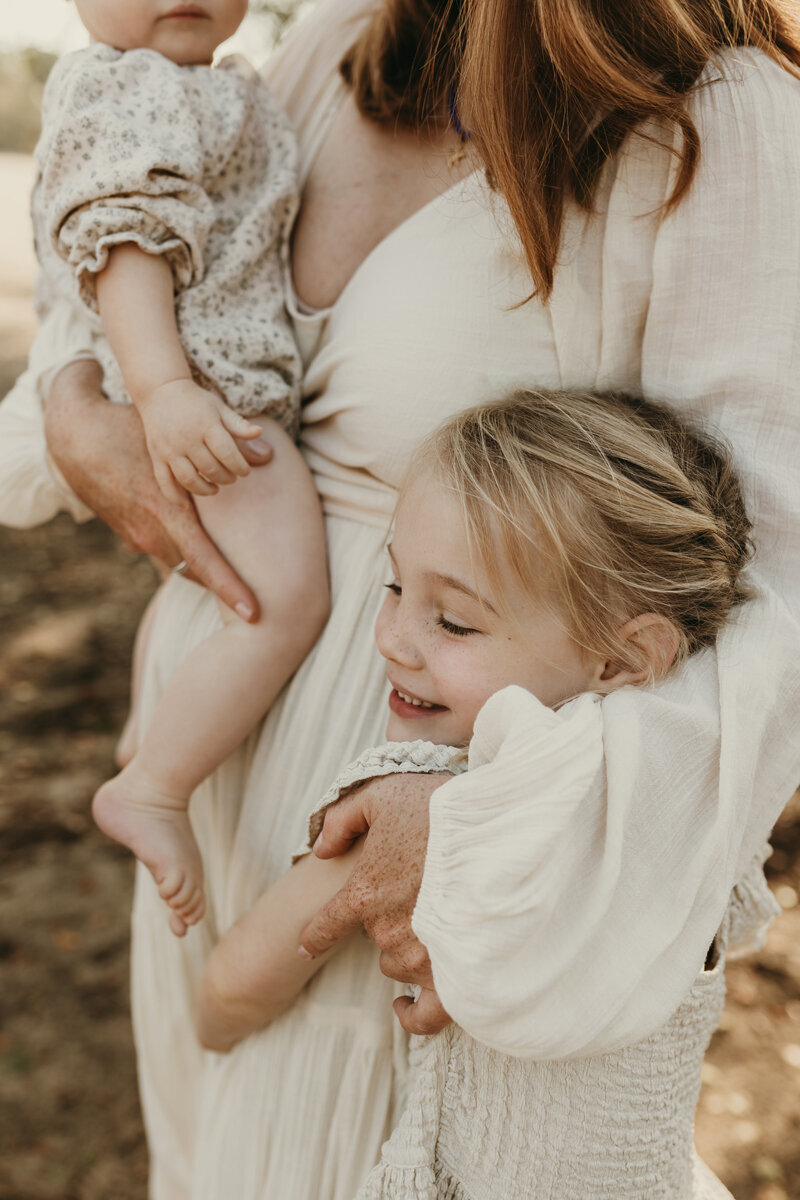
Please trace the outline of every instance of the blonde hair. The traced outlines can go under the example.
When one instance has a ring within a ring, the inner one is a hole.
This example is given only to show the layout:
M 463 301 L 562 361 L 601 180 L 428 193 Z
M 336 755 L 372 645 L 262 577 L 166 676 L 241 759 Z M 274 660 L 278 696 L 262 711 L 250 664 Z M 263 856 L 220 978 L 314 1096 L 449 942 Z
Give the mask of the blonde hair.
M 676 182 L 666 207 L 676 206 L 686 193 L 697 169 L 701 151 L 699 133 L 688 109 L 688 98 L 720 50 L 754 46 L 800 78 L 800 23 L 791 0 L 382 0 L 342 63 L 342 73 L 352 87 L 359 109 L 373 120 L 419 129 L 446 127 L 454 101 L 472 135 L 471 146 L 507 203 L 517 229 L 536 293 L 542 301 L 550 296 L 560 243 L 565 201 L 571 197 L 590 210 L 601 170 L 635 129 L 647 124 L 671 151 L 674 132 L 678 133 Z
M 750 595 L 740 575 L 750 553 L 750 524 L 729 454 L 660 406 L 621 394 L 525 391 L 499 402 L 467 410 L 443 425 L 424 444 L 410 475 L 428 463 L 461 500 L 471 550 L 493 587 L 499 586 L 498 543 L 525 589 L 553 606 L 578 646 L 638 670 L 648 665 L 634 642 L 619 635 L 624 622 L 644 613 L 658 613 L 671 622 L 681 637 L 675 663 L 714 640 L 732 608 Z

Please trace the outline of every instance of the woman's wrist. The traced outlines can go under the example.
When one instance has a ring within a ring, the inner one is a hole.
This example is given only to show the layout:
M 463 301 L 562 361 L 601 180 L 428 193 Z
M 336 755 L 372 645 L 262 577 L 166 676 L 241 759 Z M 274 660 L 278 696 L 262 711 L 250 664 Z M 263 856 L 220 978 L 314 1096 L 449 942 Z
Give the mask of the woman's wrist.
M 98 363 L 91 359 L 81 359 L 65 365 L 56 375 L 42 401 L 45 440 L 50 457 L 71 486 L 70 472 L 73 456 L 79 453 L 78 443 L 83 423 L 94 406 L 106 402 L 102 389 L 102 372 Z

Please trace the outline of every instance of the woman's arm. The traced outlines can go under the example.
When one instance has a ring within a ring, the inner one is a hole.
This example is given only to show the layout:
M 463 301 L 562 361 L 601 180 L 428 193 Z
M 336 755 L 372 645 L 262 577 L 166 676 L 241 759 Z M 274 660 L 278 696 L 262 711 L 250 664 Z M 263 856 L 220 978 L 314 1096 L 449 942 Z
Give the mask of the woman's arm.
M 253 908 L 230 929 L 211 952 L 202 977 L 197 1022 L 198 1038 L 204 1047 L 224 1054 L 245 1037 L 265 1027 L 289 1007 L 305 985 L 343 942 L 312 961 L 297 955 L 300 932 L 315 911 L 338 891 L 355 866 L 362 848 L 359 842 L 340 858 L 325 863 L 308 854 L 259 899 Z
M 54 381 L 45 404 L 44 429 L 50 455 L 76 497 L 110 527 L 133 552 L 149 554 L 170 566 L 184 559 L 189 565 L 191 577 L 211 590 L 230 607 L 250 606 L 257 620 L 257 605 L 253 593 L 239 578 L 200 525 L 192 499 L 186 496 L 179 502 L 167 501 L 156 482 L 138 414 L 131 406 L 110 404 L 101 391 L 101 372 L 96 363 L 78 362 L 63 369 Z M 253 465 L 267 463 L 273 451 L 263 440 L 243 444 L 242 449 Z
M 48 454 L 43 427 L 41 397 L 48 389 L 49 383 L 67 363 L 91 357 L 93 340 L 85 320 L 75 315 L 68 304 L 57 302 L 44 318 L 31 347 L 27 368 L 0 404 L 0 523 L 15 528 L 29 528 L 48 522 L 60 511 L 66 511 L 78 522 L 89 520 L 93 514 L 73 493 Z

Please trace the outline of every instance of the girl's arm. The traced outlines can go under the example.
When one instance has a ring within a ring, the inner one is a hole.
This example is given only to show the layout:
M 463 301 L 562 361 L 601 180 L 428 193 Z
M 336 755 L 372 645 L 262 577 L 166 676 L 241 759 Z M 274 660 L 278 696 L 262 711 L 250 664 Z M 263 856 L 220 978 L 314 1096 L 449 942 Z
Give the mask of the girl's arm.
M 178 335 L 172 269 L 165 257 L 145 252 L 131 242 L 112 248 L 106 268 L 96 277 L 97 301 L 104 330 L 130 395 L 140 415 L 157 482 L 168 499 L 178 499 L 183 488 L 201 496 L 215 494 L 217 487 L 249 473 L 250 468 L 233 438 L 258 438 L 261 428 L 232 411 L 220 397 L 196 384 Z
M 342 857 L 324 863 L 311 854 L 301 860 L 256 902 L 253 908 L 236 923 L 211 952 L 202 977 L 197 1020 L 197 1036 L 204 1048 L 227 1054 L 238 1041 L 268 1025 L 294 1002 L 301 989 L 344 942 L 311 961 L 298 956 L 299 934 L 315 912 L 345 884 L 361 853 L 360 840 Z

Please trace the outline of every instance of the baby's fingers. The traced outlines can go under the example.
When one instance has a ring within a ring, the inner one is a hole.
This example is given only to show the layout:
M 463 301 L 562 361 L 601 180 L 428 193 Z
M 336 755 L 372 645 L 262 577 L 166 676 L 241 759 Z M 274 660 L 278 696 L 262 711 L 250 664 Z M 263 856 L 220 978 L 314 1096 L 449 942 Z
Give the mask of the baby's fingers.
M 235 412 L 226 405 L 221 409 L 220 416 L 223 424 L 230 434 L 237 438 L 249 440 L 259 437 L 263 432 L 260 426 Z
M 166 499 L 172 503 L 182 505 L 186 498 L 186 491 L 178 485 L 168 465 L 162 461 L 156 459 L 153 463 L 153 469 L 157 484 Z
M 226 485 L 235 481 L 236 474 L 223 465 L 213 453 L 204 444 L 192 451 L 191 460 L 194 466 L 203 478 L 216 485 Z
M 218 491 L 218 487 L 205 479 L 198 471 L 191 461 L 186 456 L 181 456 L 170 462 L 170 468 L 177 482 L 187 491 L 200 496 L 208 496 L 215 495 Z
M 242 477 L 248 475 L 251 469 L 230 433 L 220 425 L 213 428 L 206 436 L 205 445 L 222 468 L 226 469 L 234 476 Z

